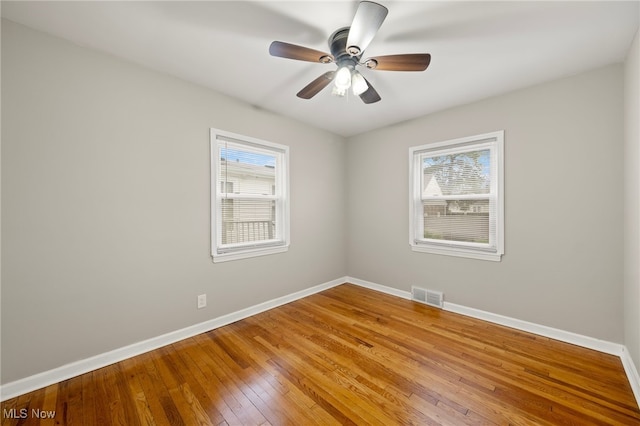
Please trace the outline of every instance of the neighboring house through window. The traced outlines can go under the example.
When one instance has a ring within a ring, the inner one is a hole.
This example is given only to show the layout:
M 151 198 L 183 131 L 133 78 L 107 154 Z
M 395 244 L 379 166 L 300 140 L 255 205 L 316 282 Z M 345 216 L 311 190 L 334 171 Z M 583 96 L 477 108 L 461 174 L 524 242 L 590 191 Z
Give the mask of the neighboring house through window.
M 212 255 L 215 262 L 232 260 L 287 251 L 289 244 L 289 216 L 288 147 L 211 128 L 212 212 Z
M 499 261 L 504 251 L 503 150 L 504 131 L 480 135 L 410 148 L 410 245 L 414 251 Z

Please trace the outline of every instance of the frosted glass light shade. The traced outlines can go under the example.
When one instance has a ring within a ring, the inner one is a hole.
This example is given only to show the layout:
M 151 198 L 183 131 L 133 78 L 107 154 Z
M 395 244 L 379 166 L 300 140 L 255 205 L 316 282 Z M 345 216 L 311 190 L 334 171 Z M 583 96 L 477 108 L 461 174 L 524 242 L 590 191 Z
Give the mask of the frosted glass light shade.
M 348 67 L 341 67 L 337 72 L 335 78 L 335 84 L 336 88 L 343 90 L 348 89 L 351 85 L 351 73 Z
M 354 71 L 351 78 L 352 90 L 354 95 L 358 96 L 365 92 L 368 88 L 368 84 L 362 75 L 358 71 Z

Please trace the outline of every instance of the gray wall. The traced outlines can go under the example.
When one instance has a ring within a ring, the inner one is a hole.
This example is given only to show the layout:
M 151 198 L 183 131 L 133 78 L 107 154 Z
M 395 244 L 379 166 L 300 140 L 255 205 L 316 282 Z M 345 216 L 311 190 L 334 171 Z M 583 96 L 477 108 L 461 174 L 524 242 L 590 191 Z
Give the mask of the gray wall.
M 344 242 L 346 215 L 341 207 L 345 202 L 345 141 L 339 137 L 269 113 L 213 92 L 22 27 L 7 21 L 2 21 L 2 382 L 5 383 L 175 330 L 347 275 Z M 210 255 L 210 200 L 209 131 L 210 126 L 291 146 L 291 247 L 287 253 L 213 265 Z M 196 310 L 196 295 L 208 293 L 208 308 Z
M 463 106 L 351 138 L 348 143 L 348 269 L 351 276 L 403 290 L 415 285 L 444 292 L 446 301 L 614 342 L 623 343 L 622 225 L 623 69 L 620 64 L 600 69 Z M 411 252 L 409 247 L 408 226 L 408 147 L 503 129 L 505 133 L 505 255 L 500 263 Z
M 625 201 L 624 205 L 625 211 L 624 223 L 625 227 L 624 244 L 625 255 L 624 260 L 624 298 L 625 302 L 624 309 L 625 343 L 638 371 L 640 371 L 640 124 L 639 120 L 640 114 L 640 49 L 639 32 L 636 35 L 625 64 L 625 145 L 624 149 L 625 167 Z
M 204 89 L 68 43 L 3 20 L 2 25 L 2 384 L 188 326 L 346 275 L 406 290 L 413 284 L 444 291 L 448 301 L 615 342 L 626 342 L 638 366 L 640 356 L 638 247 L 639 139 L 637 126 L 638 100 L 628 87 L 638 87 L 638 54 L 631 55 L 626 67 L 612 66 L 438 113 L 345 140 Z M 506 177 L 506 256 L 498 263 L 410 252 L 408 241 L 408 147 L 414 145 L 505 129 Z M 213 265 L 209 253 L 209 127 L 215 127 L 291 146 L 292 246 L 285 254 Z M 208 293 L 208 309 L 195 310 L 196 294 Z M 623 98 L 629 124 L 623 126 Z M 623 147 L 636 157 L 625 157 L 623 173 Z

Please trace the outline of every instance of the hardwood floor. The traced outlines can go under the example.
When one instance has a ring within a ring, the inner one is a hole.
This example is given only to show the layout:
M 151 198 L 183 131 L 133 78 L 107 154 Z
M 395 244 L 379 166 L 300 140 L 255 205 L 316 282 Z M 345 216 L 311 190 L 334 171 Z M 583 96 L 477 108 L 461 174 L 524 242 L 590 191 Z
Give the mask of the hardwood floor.
M 13 399 L 2 403 L 3 425 L 284 425 L 385 425 L 406 424 L 429 425 L 640 425 L 640 413 L 619 358 L 440 310 L 351 285 L 345 284 L 235 323 Z

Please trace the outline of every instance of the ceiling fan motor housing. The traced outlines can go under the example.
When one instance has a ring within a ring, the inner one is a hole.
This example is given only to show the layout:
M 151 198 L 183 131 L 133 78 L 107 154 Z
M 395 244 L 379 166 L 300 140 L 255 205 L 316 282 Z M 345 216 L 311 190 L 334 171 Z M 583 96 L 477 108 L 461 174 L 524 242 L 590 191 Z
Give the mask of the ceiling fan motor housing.
M 358 65 L 361 55 L 361 51 L 358 55 L 352 56 L 347 50 L 347 40 L 349 33 L 349 27 L 346 27 L 339 29 L 332 34 L 329 39 L 329 47 L 331 52 L 338 67 L 347 67 L 353 69 Z

